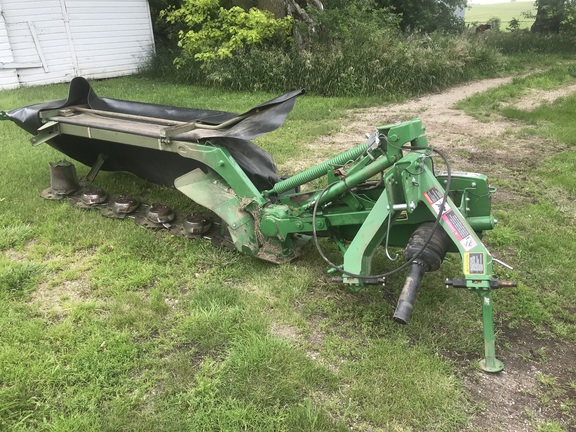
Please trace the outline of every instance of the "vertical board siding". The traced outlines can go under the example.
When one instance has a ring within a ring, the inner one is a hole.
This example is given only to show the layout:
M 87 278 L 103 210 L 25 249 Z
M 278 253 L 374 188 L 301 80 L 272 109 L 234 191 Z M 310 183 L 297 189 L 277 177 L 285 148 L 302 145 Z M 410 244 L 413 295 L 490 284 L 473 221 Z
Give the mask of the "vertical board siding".
M 76 74 L 92 78 L 105 78 L 136 73 L 154 51 L 154 43 L 148 1 L 142 0 L 0 0 L 0 8 L 4 21 L 0 17 L 0 63 L 13 63 L 24 67 L 10 69 L 5 66 L 0 68 L 0 89 L 23 85 L 34 85 L 70 81 Z
M 14 63 L 14 59 L 11 45 L 9 40 L 3 11 L 0 4 L 0 89 L 4 89 L 15 88 L 19 86 L 18 76 L 16 70 L 10 67 L 10 64 Z
M 153 51 L 153 38 L 151 32 L 151 23 L 147 0 L 101 0 L 97 2 L 82 0 L 66 0 L 66 6 L 69 17 L 72 36 L 75 44 L 79 68 L 85 76 L 110 76 L 135 73 L 147 60 Z

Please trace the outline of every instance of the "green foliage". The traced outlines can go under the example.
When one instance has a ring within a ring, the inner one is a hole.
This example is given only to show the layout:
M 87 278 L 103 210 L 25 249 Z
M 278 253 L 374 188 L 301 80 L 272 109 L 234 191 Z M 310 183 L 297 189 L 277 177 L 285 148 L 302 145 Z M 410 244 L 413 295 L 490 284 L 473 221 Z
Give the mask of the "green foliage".
M 470 78 L 496 74 L 504 69 L 506 60 L 483 40 L 465 35 L 450 37 L 438 34 L 428 36 L 408 35 L 383 30 L 378 34 L 367 31 L 359 26 L 358 31 L 351 30 L 348 38 L 331 38 L 331 44 L 316 44 L 309 50 L 285 50 L 281 48 L 251 47 L 240 50 L 241 55 L 213 61 L 208 64 L 190 63 L 187 68 L 179 71 L 177 79 L 236 90 L 280 92 L 302 87 L 315 94 L 329 96 L 375 96 L 392 100 L 410 94 L 418 94 L 438 90 Z
M 537 0 L 537 6 L 536 19 L 531 29 L 532 32 L 541 33 L 576 33 L 576 1 L 572 0 Z
M 336 48 L 333 43 L 343 43 L 347 41 L 355 44 L 359 47 L 380 42 L 383 37 L 395 35 L 401 23 L 401 17 L 393 13 L 388 9 L 376 7 L 372 1 L 349 1 L 331 0 L 323 11 L 313 9 L 309 12 L 314 21 L 314 31 L 310 34 L 312 48 Z
M 509 23 L 507 29 L 507 30 L 511 31 L 515 31 L 520 29 L 520 22 L 517 18 L 513 18 Z
M 514 54 L 572 54 L 576 53 L 576 35 L 563 33 L 559 34 L 551 34 L 533 33 L 525 29 L 512 32 L 486 32 L 485 37 L 487 44 L 505 55 Z
M 492 17 L 488 20 L 487 24 L 491 25 L 491 30 L 494 31 L 500 31 L 501 19 L 497 17 Z
M 222 59 L 231 57 L 243 47 L 272 41 L 276 38 L 283 42 L 287 41 L 292 27 L 292 18 L 275 19 L 271 13 L 255 8 L 251 8 L 247 11 L 237 6 L 228 9 L 220 6 L 218 0 L 189 0 L 184 2 L 180 8 L 171 8 L 162 12 L 162 16 L 171 24 L 184 24 L 187 29 L 179 31 L 179 45 L 183 51 L 175 63 L 179 67 L 185 66 L 190 59 L 202 62 L 209 62 L 215 59 Z
M 286 42 L 286 32 L 279 38 L 278 31 L 284 32 L 288 30 L 289 21 L 271 20 L 260 11 L 256 20 L 256 10 L 225 9 L 219 6 L 217 0 L 206 0 L 199 2 L 187 2 L 179 9 L 172 9 L 164 13 L 166 19 L 176 24 L 187 26 L 188 30 L 181 32 L 181 52 L 174 62 L 181 68 L 175 73 L 169 70 L 172 60 L 161 50 L 148 71 L 158 77 L 177 76 L 171 79 L 237 90 L 281 92 L 300 87 L 320 95 L 364 96 L 370 95 L 394 99 L 406 95 L 435 91 L 470 78 L 492 75 L 504 69 L 505 61 L 496 51 L 482 40 L 465 34 L 451 37 L 438 33 L 428 34 L 413 34 L 401 32 L 402 17 L 393 11 L 393 4 L 386 8 L 373 1 L 352 1 L 332 0 L 325 2 L 325 10 L 310 9 L 308 13 L 314 21 L 314 28 L 308 31 L 304 48 L 274 41 Z M 253 20 L 255 24 L 250 29 L 245 26 Z M 450 8 L 458 2 L 449 2 Z M 238 24 L 242 16 L 242 27 Z
M 466 1 L 460 0 L 446 0 L 442 1 L 432 0 L 376 0 L 375 3 L 378 7 L 388 9 L 392 11 L 400 17 L 400 28 L 404 31 L 415 31 L 432 32 L 436 31 L 451 32 L 457 32 L 463 30 L 463 20 L 459 18 L 455 15 L 455 9 L 466 6 Z

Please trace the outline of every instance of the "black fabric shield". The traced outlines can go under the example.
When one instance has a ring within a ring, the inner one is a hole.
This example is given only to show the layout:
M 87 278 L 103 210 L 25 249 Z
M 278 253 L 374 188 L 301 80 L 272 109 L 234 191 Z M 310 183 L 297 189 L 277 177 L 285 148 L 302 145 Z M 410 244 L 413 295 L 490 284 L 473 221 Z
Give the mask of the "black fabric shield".
M 37 135 L 37 130 L 42 124 L 39 113 L 44 110 L 57 109 L 75 105 L 86 105 L 92 109 L 188 122 L 199 121 L 212 125 L 218 125 L 239 116 L 244 118 L 233 126 L 220 130 L 199 130 L 186 134 L 186 139 L 195 142 L 206 142 L 226 148 L 254 184 L 260 190 L 269 189 L 279 180 L 272 157 L 250 140 L 276 129 L 281 125 L 294 106 L 296 97 L 303 94 L 303 90 L 292 91 L 255 107 L 242 114 L 219 111 L 167 106 L 97 97 L 86 78 L 78 77 L 71 80 L 67 99 L 58 100 L 36 104 L 12 110 L 6 114 L 15 123 L 33 135 Z M 109 157 L 101 168 L 107 171 L 125 171 L 130 172 L 144 179 L 161 185 L 172 186 L 176 178 L 196 168 L 206 168 L 203 164 L 171 152 L 155 150 L 112 142 L 72 136 L 61 135 L 48 141 L 49 145 L 71 158 L 89 166 L 94 164 L 99 154 L 104 153 Z

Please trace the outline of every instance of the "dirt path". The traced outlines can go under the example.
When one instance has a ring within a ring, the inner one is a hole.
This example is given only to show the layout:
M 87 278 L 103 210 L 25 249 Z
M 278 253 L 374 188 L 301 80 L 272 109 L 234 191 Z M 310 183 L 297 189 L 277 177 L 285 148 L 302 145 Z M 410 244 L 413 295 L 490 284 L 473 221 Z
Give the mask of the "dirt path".
M 345 132 L 326 138 L 328 144 L 358 142 L 358 137 L 367 132 L 372 132 L 375 125 L 387 124 L 416 117 L 422 117 L 430 142 L 437 146 L 446 143 L 460 142 L 469 138 L 487 137 L 495 132 L 502 132 L 508 127 L 507 123 L 492 125 L 489 131 L 486 125 L 452 108 L 455 103 L 476 93 L 510 82 L 511 78 L 498 78 L 488 80 L 478 81 L 453 88 L 443 93 L 424 96 L 404 103 L 389 106 L 364 109 L 355 111 L 350 123 Z
M 538 160 L 537 154 L 544 144 L 540 138 L 524 138 L 521 142 L 511 138 L 523 127 L 505 119 L 495 120 L 490 118 L 490 123 L 483 123 L 452 107 L 455 103 L 476 93 L 510 82 L 513 78 L 497 78 L 478 81 L 452 88 L 442 93 L 429 95 L 395 105 L 354 110 L 350 112 L 342 131 L 334 135 L 323 137 L 308 145 L 307 153 L 309 157 L 300 165 L 292 163 L 280 166 L 279 172 L 298 172 L 362 142 L 366 133 L 373 133 L 377 125 L 390 124 L 416 117 L 422 118 L 431 145 L 445 150 L 454 169 L 462 171 L 482 172 L 489 175 L 495 172 L 495 167 L 506 172 L 497 171 L 500 177 L 513 177 L 520 181 L 517 166 L 525 168 L 534 166 Z M 496 199 L 518 200 L 524 198 L 516 191 L 503 191 Z
M 479 81 L 459 86 L 440 94 L 433 94 L 395 105 L 351 111 L 341 133 L 322 138 L 308 147 L 312 156 L 303 167 L 290 167 L 296 171 L 322 161 L 363 141 L 365 132 L 373 133 L 375 125 L 389 124 L 416 117 L 422 118 L 431 145 L 445 150 L 454 170 L 479 172 L 512 180 L 512 184 L 518 184 L 539 161 L 539 153 L 548 145 L 540 138 L 519 133 L 524 126 L 503 118 L 484 123 L 453 108 L 455 103 L 474 94 L 510 82 L 512 78 L 498 78 Z M 576 430 L 576 425 L 567 425 L 561 401 L 548 402 L 550 390 L 545 377 L 555 377 L 564 384 L 576 381 L 576 348 L 537 338 L 530 329 L 519 330 L 499 329 L 498 354 L 505 362 L 506 370 L 498 374 L 489 374 L 469 368 L 470 360 L 466 360 L 461 369 L 462 380 L 471 398 L 484 408 L 473 419 L 469 430 L 520 432 L 537 430 L 540 423 L 560 420 L 570 430 Z M 515 104 L 519 109 L 532 109 L 544 102 L 549 102 L 576 90 L 576 85 L 557 91 L 532 93 Z M 494 200 L 524 201 L 520 188 L 513 190 L 501 188 Z

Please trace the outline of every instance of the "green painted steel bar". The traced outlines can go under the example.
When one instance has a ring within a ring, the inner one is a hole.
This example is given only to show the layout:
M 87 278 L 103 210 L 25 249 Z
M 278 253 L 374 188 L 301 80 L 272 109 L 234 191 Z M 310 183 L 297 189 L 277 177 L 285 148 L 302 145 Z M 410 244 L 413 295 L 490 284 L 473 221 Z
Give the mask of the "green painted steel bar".
M 335 184 L 323 194 L 321 199 L 320 204 L 330 201 L 335 197 L 345 192 L 351 188 L 357 185 L 383 171 L 394 164 L 385 157 L 381 157 L 365 167 L 362 171 L 357 172 L 349 176 Z M 405 156 L 406 162 L 420 157 L 420 154 L 412 153 Z
M 370 276 L 372 258 L 377 248 L 383 241 L 386 237 L 388 233 L 386 223 L 392 215 L 389 208 L 389 199 L 385 190 L 379 198 L 365 220 L 344 254 L 344 269 L 348 272 L 365 276 Z M 347 283 L 361 285 L 361 281 L 356 278 L 349 278 L 345 277 Z
M 265 196 L 273 193 L 280 194 L 296 188 L 318 178 L 324 176 L 331 167 L 335 166 L 342 165 L 352 160 L 356 160 L 360 156 L 372 145 L 372 142 L 368 141 L 340 154 L 329 160 L 275 184 L 273 188 L 264 192 Z
M 478 293 L 482 301 L 483 327 L 485 350 L 485 358 L 479 362 L 481 369 L 487 372 L 498 372 L 504 369 L 504 365 L 502 361 L 498 360 L 495 355 L 495 341 L 493 321 L 493 315 L 491 295 L 490 289 L 486 289 Z
M 487 372 L 500 372 L 504 367 L 503 363 L 495 357 L 495 343 L 491 291 L 490 283 L 493 277 L 492 257 L 479 238 L 452 200 L 448 197 L 440 223 L 457 247 L 461 255 L 464 275 L 464 286 L 460 283 L 458 287 L 465 287 L 478 295 L 482 299 L 483 330 L 485 349 L 485 358 L 479 362 L 481 369 Z M 439 209 L 436 207 L 446 192 L 434 175 L 427 167 L 423 167 L 418 179 L 418 187 L 414 187 L 411 183 L 407 182 L 404 187 L 413 191 L 419 195 L 418 200 L 425 204 L 434 215 L 438 214 Z M 429 202 L 435 198 L 437 202 Z M 474 264 L 478 267 L 473 269 Z M 462 235 L 467 235 L 464 239 Z

